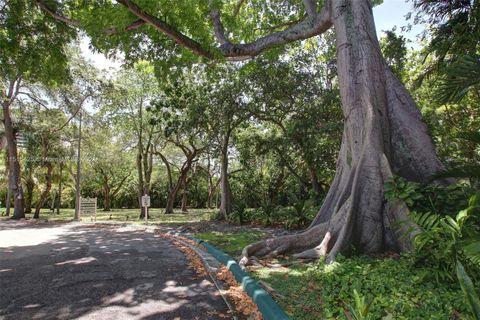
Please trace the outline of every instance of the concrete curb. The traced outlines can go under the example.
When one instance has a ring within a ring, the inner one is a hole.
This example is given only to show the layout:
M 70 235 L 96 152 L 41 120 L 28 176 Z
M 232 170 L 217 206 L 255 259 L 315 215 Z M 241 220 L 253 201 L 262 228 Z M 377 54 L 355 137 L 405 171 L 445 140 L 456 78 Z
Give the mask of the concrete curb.
M 251 277 L 248 273 L 242 270 L 235 260 L 209 243 L 186 234 L 172 232 L 172 234 L 190 239 L 204 246 L 208 253 L 209 253 L 228 268 L 228 270 L 232 272 L 237 282 L 241 284 L 243 289 L 252 299 L 262 314 L 264 320 L 287 320 L 289 319 L 287 315 L 265 290 L 258 285 L 256 280 Z

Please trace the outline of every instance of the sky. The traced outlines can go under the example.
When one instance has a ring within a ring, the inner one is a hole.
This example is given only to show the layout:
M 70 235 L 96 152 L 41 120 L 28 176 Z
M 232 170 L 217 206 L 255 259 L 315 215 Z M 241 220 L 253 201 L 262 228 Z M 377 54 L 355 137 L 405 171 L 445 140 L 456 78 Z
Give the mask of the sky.
M 405 17 L 412 8 L 411 2 L 406 2 L 406 0 L 384 0 L 384 3 L 374 8 L 374 14 L 378 37 L 382 37 L 382 30 L 390 30 L 395 27 L 397 27 L 397 32 L 400 32 L 400 27 L 408 25 L 408 23 L 405 19 Z M 108 59 L 102 54 L 94 53 L 88 48 L 89 42 L 88 38 L 84 37 L 81 42 L 81 48 L 86 58 L 92 60 L 95 66 L 100 69 L 107 69 L 112 68 L 117 70 L 121 67 L 121 62 Z M 404 36 L 411 41 L 408 47 L 415 47 L 415 44 L 417 35 L 421 33 L 423 29 L 421 26 L 415 26 L 407 33 L 403 33 Z

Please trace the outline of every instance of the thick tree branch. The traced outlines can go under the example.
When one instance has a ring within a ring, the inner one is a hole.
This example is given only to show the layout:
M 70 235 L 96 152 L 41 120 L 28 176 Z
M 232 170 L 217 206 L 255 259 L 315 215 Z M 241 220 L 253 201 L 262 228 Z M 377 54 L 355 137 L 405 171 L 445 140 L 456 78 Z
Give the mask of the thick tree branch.
M 306 12 L 308 16 L 315 16 L 316 14 L 317 7 L 316 2 L 315 0 L 303 0 L 305 9 L 305 13 Z
M 210 12 L 215 34 L 220 44 L 220 50 L 225 57 L 230 60 L 245 60 L 256 56 L 266 49 L 274 47 L 295 41 L 309 38 L 321 34 L 327 30 L 332 26 L 331 11 L 331 1 L 327 0 L 324 6 L 319 14 L 311 14 L 304 20 L 282 31 L 276 32 L 258 39 L 250 43 L 244 44 L 234 44 L 229 41 L 225 34 L 225 30 L 221 21 L 219 12 L 215 9 Z M 317 10 L 313 8 L 309 0 L 304 3 L 309 5 L 310 10 Z
M 202 47 L 198 42 L 177 31 L 173 27 L 154 16 L 142 10 L 131 0 L 118 0 L 116 1 L 126 7 L 129 11 L 139 18 L 145 21 L 150 24 L 158 30 L 162 32 L 176 43 L 182 46 L 191 50 L 195 53 L 199 55 L 209 59 L 213 59 L 213 55 Z
M 214 9 L 211 12 L 211 18 L 213 25 L 215 34 L 220 44 L 219 50 L 227 60 L 238 61 L 249 59 L 258 55 L 264 50 L 292 42 L 309 38 L 321 34 L 327 30 L 332 26 L 331 11 L 331 4 L 332 0 L 326 0 L 322 10 L 317 15 L 315 0 L 304 0 L 305 9 L 307 13 L 307 18 L 293 25 L 282 31 L 276 32 L 258 39 L 250 43 L 242 44 L 235 44 L 230 41 L 225 34 L 218 10 Z M 148 23 L 179 45 L 190 50 L 200 56 L 210 59 L 214 59 L 213 54 L 203 47 L 200 43 L 176 30 L 174 27 L 166 23 L 160 19 L 144 11 L 133 0 L 116 0 L 139 19 L 123 30 L 132 30 Z M 56 19 L 77 27 L 79 26 L 79 21 L 67 18 L 58 14 L 45 5 L 44 0 L 34 0 L 42 9 Z M 110 28 L 105 31 L 106 34 L 112 34 L 118 31 L 114 28 Z M 240 1 L 239 6 L 244 2 Z

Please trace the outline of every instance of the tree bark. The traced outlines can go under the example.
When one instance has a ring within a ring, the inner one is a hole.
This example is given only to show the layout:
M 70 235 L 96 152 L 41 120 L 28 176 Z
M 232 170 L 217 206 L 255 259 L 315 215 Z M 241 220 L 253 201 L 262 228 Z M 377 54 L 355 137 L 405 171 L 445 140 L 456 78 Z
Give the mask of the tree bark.
M 31 213 L 32 211 L 32 207 L 33 193 L 35 185 L 32 175 L 33 168 L 26 168 L 28 169 L 25 184 L 26 189 L 25 196 L 25 213 Z
M 7 179 L 7 191 L 5 199 L 5 210 L 6 208 L 5 214 L 6 216 L 10 216 L 10 209 L 11 195 L 11 191 L 9 187 L 8 187 L 10 184 L 9 178 L 10 180 L 9 167 L 8 158 L 9 160 L 8 152 L 8 148 L 7 150 L 5 160 L 5 165 L 6 169 L 5 172 Z
M 57 215 L 60 214 L 61 203 L 62 199 L 62 187 L 63 169 L 64 163 L 62 162 L 60 162 L 60 168 L 59 179 L 58 194 L 59 192 L 58 198 L 56 211 Z
M 75 215 L 74 219 L 78 221 L 82 220 L 81 219 L 80 205 L 81 195 L 81 151 L 82 129 L 82 111 L 80 111 L 79 114 L 79 129 L 78 134 L 77 157 L 77 167 L 75 190 L 75 199 L 76 197 L 75 206 Z
M 111 204 L 112 200 L 110 196 L 110 193 L 106 193 L 105 195 L 104 193 L 104 210 L 102 211 L 111 211 Z
M 5 214 L 6 216 L 10 216 L 11 202 L 11 189 L 9 188 L 7 188 L 7 192 L 5 202 L 5 207 L 6 209 Z
M 47 170 L 45 178 L 46 178 L 46 186 L 40 197 L 40 198 L 37 204 L 33 218 L 38 219 L 40 214 L 40 210 L 42 209 L 45 204 L 45 202 L 49 193 L 51 189 L 52 183 L 52 178 L 51 180 L 52 175 L 53 167 L 51 163 L 47 162 L 43 165 L 45 166 Z
M 23 186 L 22 188 L 20 163 L 18 157 L 17 147 L 15 135 L 12 120 L 10 114 L 10 110 L 11 100 L 6 100 L 2 102 L 3 115 L 4 119 L 3 120 L 6 140 L 7 144 L 9 160 L 9 188 L 13 194 L 14 200 L 14 208 L 13 219 L 18 219 L 25 218 Z
M 310 178 L 311 178 L 312 189 L 317 195 L 321 195 L 324 192 L 318 180 L 318 176 L 315 168 L 311 167 L 309 167 Z
M 230 134 L 231 130 L 228 130 L 224 137 L 222 148 L 221 163 L 221 180 L 220 184 L 221 188 L 220 214 L 224 216 L 225 220 L 228 220 L 230 215 L 233 210 L 233 202 L 230 184 L 228 174 L 228 149 Z
M 181 208 L 182 213 L 188 213 L 187 202 L 187 196 L 188 194 L 187 187 L 186 183 L 184 183 L 182 195 Z
M 435 154 L 434 147 L 421 116 L 412 99 L 404 87 L 393 75 L 383 59 L 376 36 L 370 0 L 336 0 L 332 5 L 332 14 L 336 35 L 338 74 L 344 119 L 344 131 L 337 163 L 336 175 L 322 207 L 309 228 L 301 234 L 258 242 L 246 247 L 243 252 L 242 264 L 248 263 L 248 256 L 276 255 L 289 251 L 301 252 L 297 257 L 314 258 L 328 254 L 327 261 L 333 261 L 338 253 L 348 255 L 353 248 L 359 253 L 377 253 L 385 250 L 406 251 L 412 248 L 413 233 L 407 229 L 413 225 L 404 224 L 399 228 L 397 222 L 408 221 L 408 210 L 403 202 L 385 201 L 383 185 L 393 173 L 415 181 L 423 181 L 443 167 Z

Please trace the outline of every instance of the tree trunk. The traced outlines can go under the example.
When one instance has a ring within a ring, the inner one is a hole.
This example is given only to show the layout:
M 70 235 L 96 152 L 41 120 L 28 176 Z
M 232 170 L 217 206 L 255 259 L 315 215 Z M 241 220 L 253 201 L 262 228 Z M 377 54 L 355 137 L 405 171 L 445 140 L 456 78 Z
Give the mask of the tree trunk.
M 6 216 L 10 216 L 11 200 L 11 189 L 9 188 L 7 188 L 7 192 L 6 196 L 5 205 L 6 210 L 5 213 Z
M 10 102 L 4 101 L 2 105 L 4 120 L 3 118 L 5 137 L 7 142 L 9 161 L 9 188 L 13 194 L 14 200 L 14 208 L 13 219 L 18 219 L 25 218 L 24 207 L 24 196 L 21 181 L 21 174 L 20 163 L 18 158 L 17 145 L 13 125 L 10 114 Z
M 186 184 L 184 184 L 183 191 L 182 195 L 181 208 L 182 213 L 188 213 L 187 202 L 187 195 L 188 193 L 186 188 Z
M 143 164 L 142 157 L 142 153 L 139 149 L 139 151 L 137 155 L 137 164 L 138 182 L 137 189 L 138 197 L 138 201 L 140 209 L 140 214 L 139 218 L 142 219 L 145 217 L 145 210 L 142 206 L 142 202 L 141 199 L 144 194 L 145 188 L 143 177 L 143 170 L 142 168 Z M 138 148 L 143 148 L 141 141 L 140 140 Z
M 63 167 L 64 165 L 62 161 L 60 164 L 59 182 L 58 190 L 58 194 L 59 192 L 58 198 L 56 211 L 57 215 L 60 214 L 60 210 L 62 202 L 62 185 L 63 171 Z
M 52 183 L 51 179 L 53 168 L 52 163 L 48 162 L 44 164 L 47 169 L 47 172 L 45 177 L 46 179 L 46 185 L 45 189 L 42 193 L 38 202 L 36 208 L 33 218 L 38 219 L 40 214 L 40 210 L 42 209 L 44 205 L 48 195 L 51 189 Z
M 11 191 L 9 187 L 8 187 L 10 184 L 9 180 L 10 178 L 9 169 L 8 158 L 9 158 L 8 154 L 8 150 L 7 149 L 5 160 L 5 165 L 6 169 L 5 172 L 7 179 L 7 191 L 5 199 L 5 210 L 6 208 L 5 214 L 6 216 L 10 216 L 10 209 L 11 195 Z
M 297 257 L 314 258 L 328 254 L 327 261 L 333 261 L 337 253 L 350 254 L 353 247 L 357 253 L 375 253 L 387 250 L 406 251 L 412 248 L 412 231 L 406 234 L 411 225 L 404 224 L 399 228 L 397 222 L 408 220 L 408 210 L 404 203 L 385 200 L 383 187 L 385 182 L 393 173 L 415 181 L 424 181 L 442 167 L 435 153 L 433 144 L 414 102 L 402 84 L 393 76 L 382 57 L 375 30 L 370 0 L 335 0 L 332 5 L 334 23 L 336 35 L 338 74 L 344 119 L 344 131 L 337 163 L 336 175 L 322 207 L 309 228 L 301 234 L 262 241 L 244 248 L 242 264 L 248 262 L 248 256 L 276 255 L 289 251 L 301 252 Z
M 105 193 L 104 196 L 104 210 L 102 211 L 111 211 L 111 204 L 112 200 L 110 196 L 110 193 Z
M 32 170 L 29 170 L 28 176 L 25 185 L 26 189 L 25 198 L 25 213 L 31 213 L 32 211 L 32 207 L 33 193 L 35 185 L 35 184 L 32 177 Z
M 77 157 L 77 168 L 75 190 L 75 215 L 74 219 L 78 221 L 82 220 L 81 219 L 80 205 L 81 195 L 81 151 L 82 129 L 82 111 L 80 111 L 79 114 L 79 129 L 78 134 Z
M 318 180 L 316 169 L 312 167 L 310 167 L 309 170 L 311 181 L 312 186 L 312 190 L 318 195 L 320 195 L 324 192 Z
M 207 209 L 212 209 L 213 197 L 214 192 L 213 183 L 213 179 L 211 171 L 211 163 L 210 154 L 208 154 L 207 159 Z
M 169 193 L 167 197 L 167 203 L 166 205 L 165 214 L 173 214 L 174 212 L 174 206 L 176 198 L 176 196 L 180 188 L 181 183 L 180 185 L 178 182 L 172 189 Z
M 220 214 L 224 216 L 225 220 L 229 220 L 228 219 L 233 210 L 233 203 L 231 189 L 228 177 L 228 147 L 229 143 L 230 131 L 228 131 L 225 135 L 223 144 L 222 148 L 221 163 L 221 180 L 220 184 L 221 188 Z

